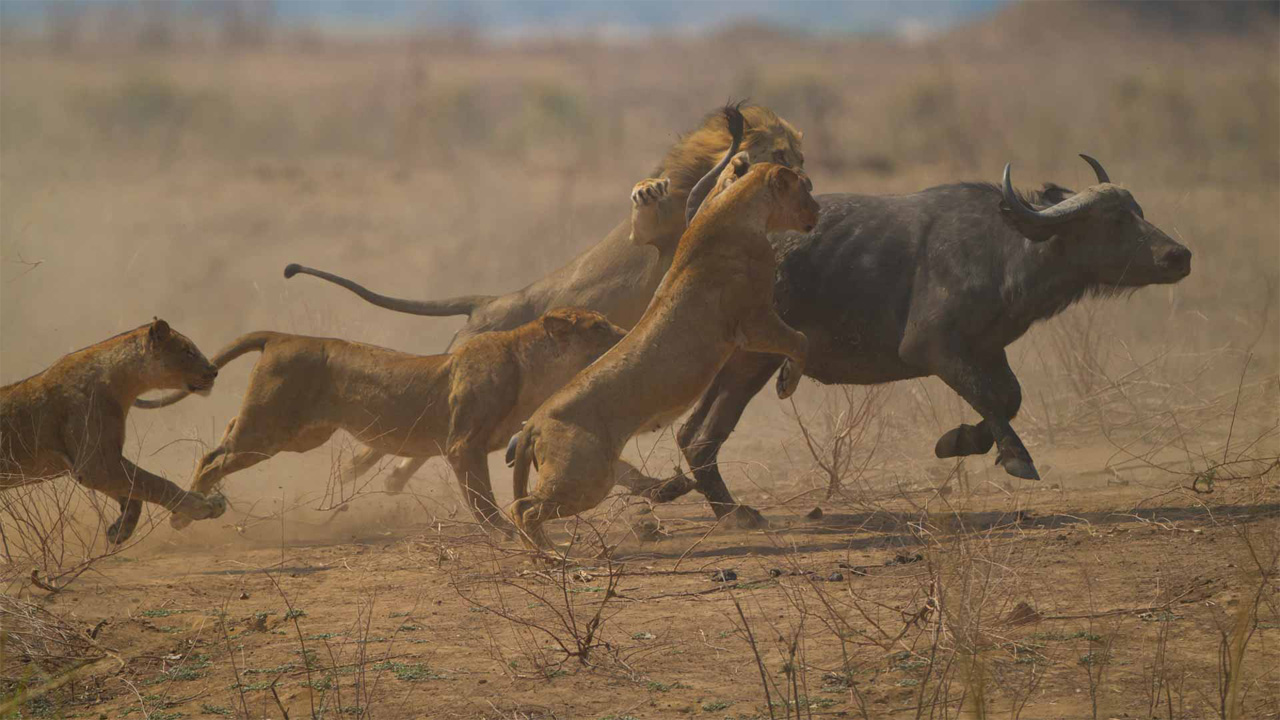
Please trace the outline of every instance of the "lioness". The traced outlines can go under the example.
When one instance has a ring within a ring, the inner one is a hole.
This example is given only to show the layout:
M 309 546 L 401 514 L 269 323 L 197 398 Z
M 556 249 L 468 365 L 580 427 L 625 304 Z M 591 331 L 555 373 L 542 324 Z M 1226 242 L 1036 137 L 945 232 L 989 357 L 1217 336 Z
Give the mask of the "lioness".
M 643 317 L 627 337 L 545 402 L 522 429 L 515 449 L 513 518 L 526 544 L 548 547 L 543 522 L 588 510 L 602 501 L 613 483 L 609 470 L 631 436 L 671 421 L 698 398 L 737 348 L 787 356 L 777 384 L 780 398 L 789 397 L 802 375 L 808 340 L 781 320 L 773 308 L 774 252 L 765 235 L 772 231 L 813 229 L 819 208 L 810 194 L 808 180 L 787 167 L 769 163 L 750 165 L 748 153 L 740 153 L 733 158 L 681 239 L 672 267 Z M 533 492 L 527 493 L 530 462 L 537 464 L 540 480 Z
M 231 420 L 219 445 L 201 459 L 190 488 L 205 493 L 229 474 L 255 465 L 282 451 L 305 452 L 320 446 L 341 428 L 379 455 L 425 458 L 445 455 L 456 475 L 466 503 L 479 522 L 500 527 L 506 522 L 494 499 L 485 455 L 506 445 L 507 439 L 543 400 L 621 339 L 625 332 L 596 312 L 561 308 L 513 330 L 476 336 L 452 354 L 421 356 L 343 340 L 262 331 L 244 335 L 219 352 L 212 361 L 219 369 L 249 351 L 263 353 L 252 373 L 238 416 Z M 139 407 L 162 407 L 181 400 L 187 393 L 176 393 L 154 401 L 138 400 Z M 359 460 L 343 470 L 344 478 L 354 479 L 374 465 Z M 387 488 L 394 492 L 403 489 L 403 481 L 392 477 Z M 171 523 L 180 529 L 189 523 L 175 514 Z
M 177 389 L 206 394 L 212 389 L 218 371 L 188 338 L 172 330 L 163 319 L 67 355 L 37 375 L 0 388 L 0 488 L 13 488 L 69 474 L 80 484 L 118 500 L 122 515 L 106 529 L 109 541 L 123 544 L 134 532 L 144 501 L 162 505 L 185 520 L 215 518 L 226 512 L 225 499 L 188 492 L 169 481 L 139 468 L 122 455 L 127 412 L 139 394 L 156 389 Z
M 430 316 L 468 315 L 467 324 L 455 335 L 451 348 L 480 333 L 511 329 L 555 307 L 576 306 L 598 311 L 623 328 L 631 328 L 640 319 L 672 262 L 678 242 L 686 226 L 686 201 L 695 184 L 714 166 L 734 140 L 723 108 L 708 113 L 697 127 L 677 140 L 648 178 L 633 186 L 630 213 L 604 238 L 563 267 L 519 290 L 501 296 L 479 295 L 423 301 L 394 298 L 376 293 L 342 276 L 292 263 L 283 270 L 287 279 L 299 274 L 313 275 L 347 288 L 374 305 L 400 312 Z M 746 125 L 741 144 L 753 162 L 771 162 L 802 170 L 805 160 L 801 150 L 803 133 L 765 106 L 744 105 L 740 109 Z M 736 504 L 718 474 L 698 486 L 718 519 L 737 510 L 738 522 L 751 527 L 764 522 L 756 511 Z M 422 465 L 423 460 L 405 459 L 394 474 L 407 479 Z

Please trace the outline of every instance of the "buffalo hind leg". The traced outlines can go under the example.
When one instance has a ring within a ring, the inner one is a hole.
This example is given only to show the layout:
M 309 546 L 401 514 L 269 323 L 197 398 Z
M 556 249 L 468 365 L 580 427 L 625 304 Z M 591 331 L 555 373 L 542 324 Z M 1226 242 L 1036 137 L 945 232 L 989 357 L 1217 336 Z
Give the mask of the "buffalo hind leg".
M 943 458 L 942 451 L 981 449 L 986 440 L 985 433 L 990 432 L 991 443 L 986 446 L 987 451 L 993 443 L 998 449 L 996 464 L 1000 465 L 1011 475 L 1024 479 L 1039 480 L 1039 475 L 1027 449 L 1010 424 L 1021 405 L 1021 388 L 1003 352 L 999 356 L 986 362 L 976 362 L 963 358 L 948 358 L 938 375 L 982 416 L 982 422 L 976 426 L 963 426 L 947 433 L 939 442 L 934 452 Z
M 946 432 L 940 437 L 935 446 L 935 455 L 939 458 L 946 458 L 985 454 L 991 450 L 995 440 L 989 424 L 984 420 L 975 425 L 963 424 Z
M 735 428 L 750 400 L 762 389 L 779 365 L 778 356 L 737 351 L 730 357 L 677 434 L 677 441 L 695 477 L 695 488 L 708 500 L 718 520 L 732 513 L 739 528 L 756 529 L 769 526 L 767 520 L 757 511 L 749 506 L 737 504 L 728 490 L 718 469 L 718 452 Z

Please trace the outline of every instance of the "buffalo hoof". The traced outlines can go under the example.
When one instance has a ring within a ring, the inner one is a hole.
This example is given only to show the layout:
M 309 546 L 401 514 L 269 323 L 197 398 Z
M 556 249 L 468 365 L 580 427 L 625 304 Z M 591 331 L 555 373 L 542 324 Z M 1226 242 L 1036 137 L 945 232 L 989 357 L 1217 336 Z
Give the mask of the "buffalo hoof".
M 1008 474 L 1019 478 L 1038 481 L 1041 479 L 1037 471 L 1031 461 L 1014 456 L 1006 457 L 1001 456 L 997 460 L 997 464 L 1001 465 Z
M 990 451 L 994 443 L 994 438 L 988 433 L 984 433 L 978 426 L 963 424 L 941 435 L 935 446 L 935 455 L 939 458 L 946 458 L 985 454 Z
M 769 522 L 763 515 L 753 508 L 746 505 L 739 504 L 730 513 L 729 522 L 740 529 L 749 530 L 754 530 L 765 529 L 769 527 Z
M 800 380 L 802 376 L 802 372 L 797 372 L 793 362 L 788 358 L 783 364 L 778 374 L 776 384 L 776 389 L 779 399 L 787 399 L 793 395 L 797 388 Z

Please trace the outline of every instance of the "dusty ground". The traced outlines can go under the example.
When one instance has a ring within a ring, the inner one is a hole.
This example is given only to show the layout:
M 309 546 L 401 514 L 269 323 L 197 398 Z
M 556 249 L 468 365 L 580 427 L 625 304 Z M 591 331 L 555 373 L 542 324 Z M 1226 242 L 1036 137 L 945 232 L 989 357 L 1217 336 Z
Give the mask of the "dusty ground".
M 1159 689 L 1158 718 L 1220 717 L 1220 681 L 1238 666 L 1244 718 L 1279 716 L 1275 550 L 1280 544 L 1278 471 L 1263 472 L 1280 453 L 1280 71 L 1273 13 L 1240 25 L 1151 23 L 1144 5 L 1032 4 L 927 40 L 805 38 L 744 26 L 706 38 L 663 38 L 613 45 L 582 41 L 499 45 L 430 33 L 378 45 L 288 37 L 262 48 L 135 47 L 127 36 L 57 47 L 4 34 L 0 58 L 0 383 L 27 377 L 63 354 L 161 315 L 211 353 L 245 331 L 268 329 L 337 336 L 423 353 L 441 351 L 461 320 L 394 316 L 311 279 L 279 277 L 290 260 L 341 271 L 388 293 L 420 298 L 515 289 L 560 265 L 626 217 L 630 185 L 647 174 L 673 137 L 726 97 L 752 97 L 805 129 L 805 154 L 817 191 L 904 192 L 958 179 L 995 181 L 1008 160 L 1020 185 L 1086 185 L 1093 175 L 1074 153 L 1097 155 L 1154 222 L 1195 251 L 1192 275 L 1180 284 L 1077 305 L 1009 348 L 1025 394 L 1016 425 L 1046 478 L 1041 485 L 1011 483 L 985 456 L 958 465 L 931 458 L 937 435 L 974 414 L 935 379 L 897 384 L 871 394 L 803 384 L 794 405 L 758 397 L 720 456 L 730 490 L 774 521 L 770 533 L 715 528 L 698 500 L 656 510 L 671 538 L 642 544 L 624 530 L 634 510 L 612 505 L 589 519 L 617 547 L 609 562 L 585 550 L 566 575 L 466 526 L 446 467 L 430 462 L 403 496 L 383 496 L 378 474 L 358 488 L 334 483 L 335 467 L 353 451 L 349 437 L 302 456 L 284 455 L 228 479 L 229 515 L 175 534 L 156 513 L 129 548 L 103 559 L 100 516 L 67 482 L 2 497 L 5 646 L 0 647 L 1 701 L 48 678 L 74 679 L 23 708 L 23 717 L 310 717 L 786 717 L 983 717 L 1032 718 L 1147 717 Z M 212 397 L 130 416 L 129 457 L 182 483 L 236 410 L 253 360 L 249 356 L 224 370 Z M 844 429 L 857 439 L 840 464 L 844 490 L 816 521 L 805 518 L 828 486 L 819 463 Z M 627 455 L 658 475 L 679 461 L 670 432 L 639 438 Z M 42 655 L 16 653 L 13 631 L 28 626 L 72 638 Z M 606 598 L 584 662 L 570 654 Z M 499 500 L 509 499 L 508 471 L 491 461 Z M 711 572 L 732 569 L 737 580 L 715 583 Z M 108 655 L 72 676 L 68 666 Z
M 932 648 L 936 614 L 907 623 L 932 596 L 954 629 L 967 628 L 979 638 L 990 717 L 1008 717 L 1014 702 L 1026 702 L 1023 718 L 1092 718 L 1089 669 L 1096 670 L 1099 717 L 1148 717 L 1151 687 L 1161 687 L 1157 717 L 1216 717 L 1219 635 L 1259 590 L 1249 547 L 1275 553 L 1280 529 L 1280 488 L 1273 478 L 1203 497 L 1180 491 L 1157 496 L 1142 486 L 1073 487 L 943 498 L 918 494 L 874 510 L 837 506 L 816 522 L 777 507 L 771 532 L 713 531 L 705 510 L 695 505 L 661 512 L 672 536 L 656 543 L 623 540 L 610 561 L 585 558 L 567 567 L 536 565 L 506 544 L 495 547 L 462 525 L 391 527 L 369 517 L 345 542 L 283 542 L 267 525 L 198 548 L 157 542 L 107 560 L 47 607 L 86 628 L 106 619 L 97 641 L 128 659 L 124 670 L 97 674 L 59 695 L 58 715 L 167 718 L 238 714 L 256 717 L 306 716 L 315 707 L 325 715 L 441 718 L 770 717 L 750 639 L 755 637 L 779 718 L 795 694 L 784 671 L 793 641 L 804 717 L 908 717 L 942 685 L 954 703 L 966 690 L 952 639 Z M 1247 718 L 1276 717 L 1280 704 L 1280 627 L 1274 583 L 1265 592 L 1245 664 Z M 605 606 L 585 663 L 566 655 L 601 605 Z M 1035 609 L 1023 622 L 1012 622 L 1019 602 Z M 1162 631 L 1166 633 L 1163 666 L 1154 659 Z M 713 572 L 734 570 L 732 582 L 714 581 Z

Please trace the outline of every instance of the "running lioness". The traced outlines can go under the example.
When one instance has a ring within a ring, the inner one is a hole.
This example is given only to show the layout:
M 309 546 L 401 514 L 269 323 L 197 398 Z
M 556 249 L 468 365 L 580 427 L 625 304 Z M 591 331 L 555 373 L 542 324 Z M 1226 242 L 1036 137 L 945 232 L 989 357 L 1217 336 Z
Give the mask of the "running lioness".
M 543 522 L 588 510 L 602 501 L 613 484 L 612 467 L 632 435 L 669 423 L 700 396 L 732 353 L 738 348 L 786 356 L 778 382 L 779 397 L 789 397 L 802 375 L 808 339 L 785 324 L 773 309 L 775 255 L 765 233 L 786 230 L 810 231 L 816 223 L 818 208 L 809 191 L 809 179 L 786 167 L 770 163 L 751 165 L 747 153 L 738 153 L 723 171 L 682 237 L 672 266 L 641 320 L 621 342 L 545 402 L 526 424 L 516 444 L 511 514 L 526 543 L 547 547 Z M 530 463 L 536 464 L 541 480 L 531 493 L 527 492 Z
M 306 452 L 324 444 L 337 430 L 344 430 L 377 454 L 361 454 L 342 476 L 349 481 L 368 471 L 374 462 L 359 462 L 360 456 L 377 458 L 381 454 L 422 458 L 444 455 L 454 470 L 468 506 L 478 521 L 509 530 L 495 502 L 486 460 L 488 452 L 504 447 L 520 421 L 579 371 L 619 341 L 625 333 L 596 312 L 562 307 L 513 330 L 483 334 L 467 341 L 452 354 L 420 356 L 339 339 L 307 337 L 266 331 L 243 335 L 221 351 L 212 360 L 219 369 L 242 355 L 258 350 L 263 354 L 252 372 L 239 415 L 231 420 L 219 445 L 200 460 L 191 488 L 199 492 L 207 492 L 228 475 L 255 465 L 283 451 Z M 138 400 L 138 407 L 164 407 L 186 396 L 178 392 L 157 400 Z M 409 478 L 392 478 L 387 489 L 397 493 Z M 171 524 L 184 528 L 188 520 L 175 514 Z M 633 468 L 619 466 L 620 479 Z
M 121 515 L 106 531 L 111 543 L 124 543 L 133 533 L 140 516 L 143 501 L 162 505 L 186 520 L 216 518 L 226 511 L 225 499 L 183 491 L 180 487 L 133 464 L 123 456 L 126 417 L 137 396 L 153 389 L 176 389 L 205 394 L 210 391 L 218 372 L 193 343 L 161 319 L 70 354 L 35 376 L 0 388 L 0 489 L 19 487 L 69 474 L 83 486 L 105 494 L 120 502 Z

